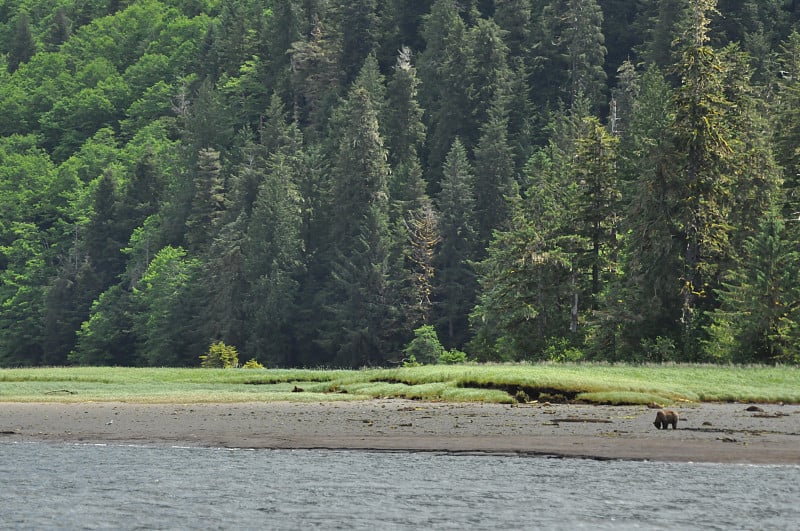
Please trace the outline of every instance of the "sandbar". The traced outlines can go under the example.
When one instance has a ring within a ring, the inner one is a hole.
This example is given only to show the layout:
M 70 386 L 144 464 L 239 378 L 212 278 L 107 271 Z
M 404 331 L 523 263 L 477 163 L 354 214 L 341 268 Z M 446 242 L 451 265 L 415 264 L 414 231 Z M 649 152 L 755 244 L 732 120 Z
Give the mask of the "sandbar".
M 48 403 L 0 402 L 0 443 L 30 441 L 267 449 L 314 449 L 499 454 L 576 458 L 655 461 L 800 465 L 800 405 L 759 404 L 754 412 L 750 403 L 688 403 L 672 408 L 681 415 L 677 430 L 657 430 L 653 425 L 656 411 L 645 406 L 616 406 L 569 404 L 503 404 L 428 402 L 394 399 L 378 399 L 341 402 L 275 402 L 156 404 L 110 402 Z

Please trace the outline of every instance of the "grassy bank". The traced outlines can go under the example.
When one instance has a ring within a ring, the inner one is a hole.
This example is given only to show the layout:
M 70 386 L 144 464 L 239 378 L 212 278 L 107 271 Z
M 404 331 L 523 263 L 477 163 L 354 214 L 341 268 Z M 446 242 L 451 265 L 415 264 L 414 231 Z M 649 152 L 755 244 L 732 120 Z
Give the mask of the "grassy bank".
M 318 401 L 349 400 L 382 397 L 448 401 L 474 401 L 508 403 L 537 400 L 554 402 L 567 401 L 613 404 L 631 404 L 721 401 L 800 403 L 800 367 L 757 367 L 692 365 L 644 366 L 592 364 L 482 365 L 430 366 L 389 369 L 345 370 L 201 369 L 92 367 L 0 369 L 0 401 L 30 402 L 37 401 L 75 402 L 86 401 L 120 401 L 150 403 L 234 402 L 291 400 L 296 401 Z

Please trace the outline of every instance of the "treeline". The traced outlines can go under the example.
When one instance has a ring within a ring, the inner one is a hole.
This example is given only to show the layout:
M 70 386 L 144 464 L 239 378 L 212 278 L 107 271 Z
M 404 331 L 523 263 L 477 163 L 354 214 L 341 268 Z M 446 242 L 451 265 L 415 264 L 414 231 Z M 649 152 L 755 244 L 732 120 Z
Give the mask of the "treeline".
M 0 365 L 197 365 L 212 342 L 220 341 L 269 366 L 358 366 L 400 363 L 414 332 L 478 360 L 567 359 L 797 363 L 800 359 L 800 7 L 798 1 L 628 0 L 281 0 L 7 0 L 0 5 Z

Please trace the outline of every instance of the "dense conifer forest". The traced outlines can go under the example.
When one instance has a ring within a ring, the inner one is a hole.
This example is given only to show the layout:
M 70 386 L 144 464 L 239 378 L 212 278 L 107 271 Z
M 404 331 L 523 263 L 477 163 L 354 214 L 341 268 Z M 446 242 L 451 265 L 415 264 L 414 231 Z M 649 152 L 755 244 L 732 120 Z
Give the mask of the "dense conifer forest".
M 216 341 L 270 367 L 305 366 L 357 367 L 396 365 L 413 353 L 419 362 L 454 360 L 571 360 L 799 363 L 800 350 L 800 2 L 789 0 L 50 0 L 4 0 L 0 2 L 0 366 L 81 364 L 106 365 L 194 366 Z

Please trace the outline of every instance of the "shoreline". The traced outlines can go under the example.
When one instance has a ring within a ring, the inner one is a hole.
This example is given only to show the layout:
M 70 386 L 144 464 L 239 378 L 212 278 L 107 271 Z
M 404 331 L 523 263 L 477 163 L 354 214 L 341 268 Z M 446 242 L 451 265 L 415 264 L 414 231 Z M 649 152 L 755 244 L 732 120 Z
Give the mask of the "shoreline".
M 275 402 L 152 404 L 117 402 L 37 403 L 0 402 L 0 443 L 34 441 L 263 449 L 313 449 L 480 454 L 500 454 L 607 460 L 800 465 L 800 405 L 759 404 L 760 411 L 746 411 L 751 404 L 733 403 L 692 403 L 671 407 L 681 415 L 677 430 L 657 430 L 653 425 L 656 411 L 643 406 L 615 406 L 564 404 L 500 404 L 427 402 L 393 399 L 338 402 Z

